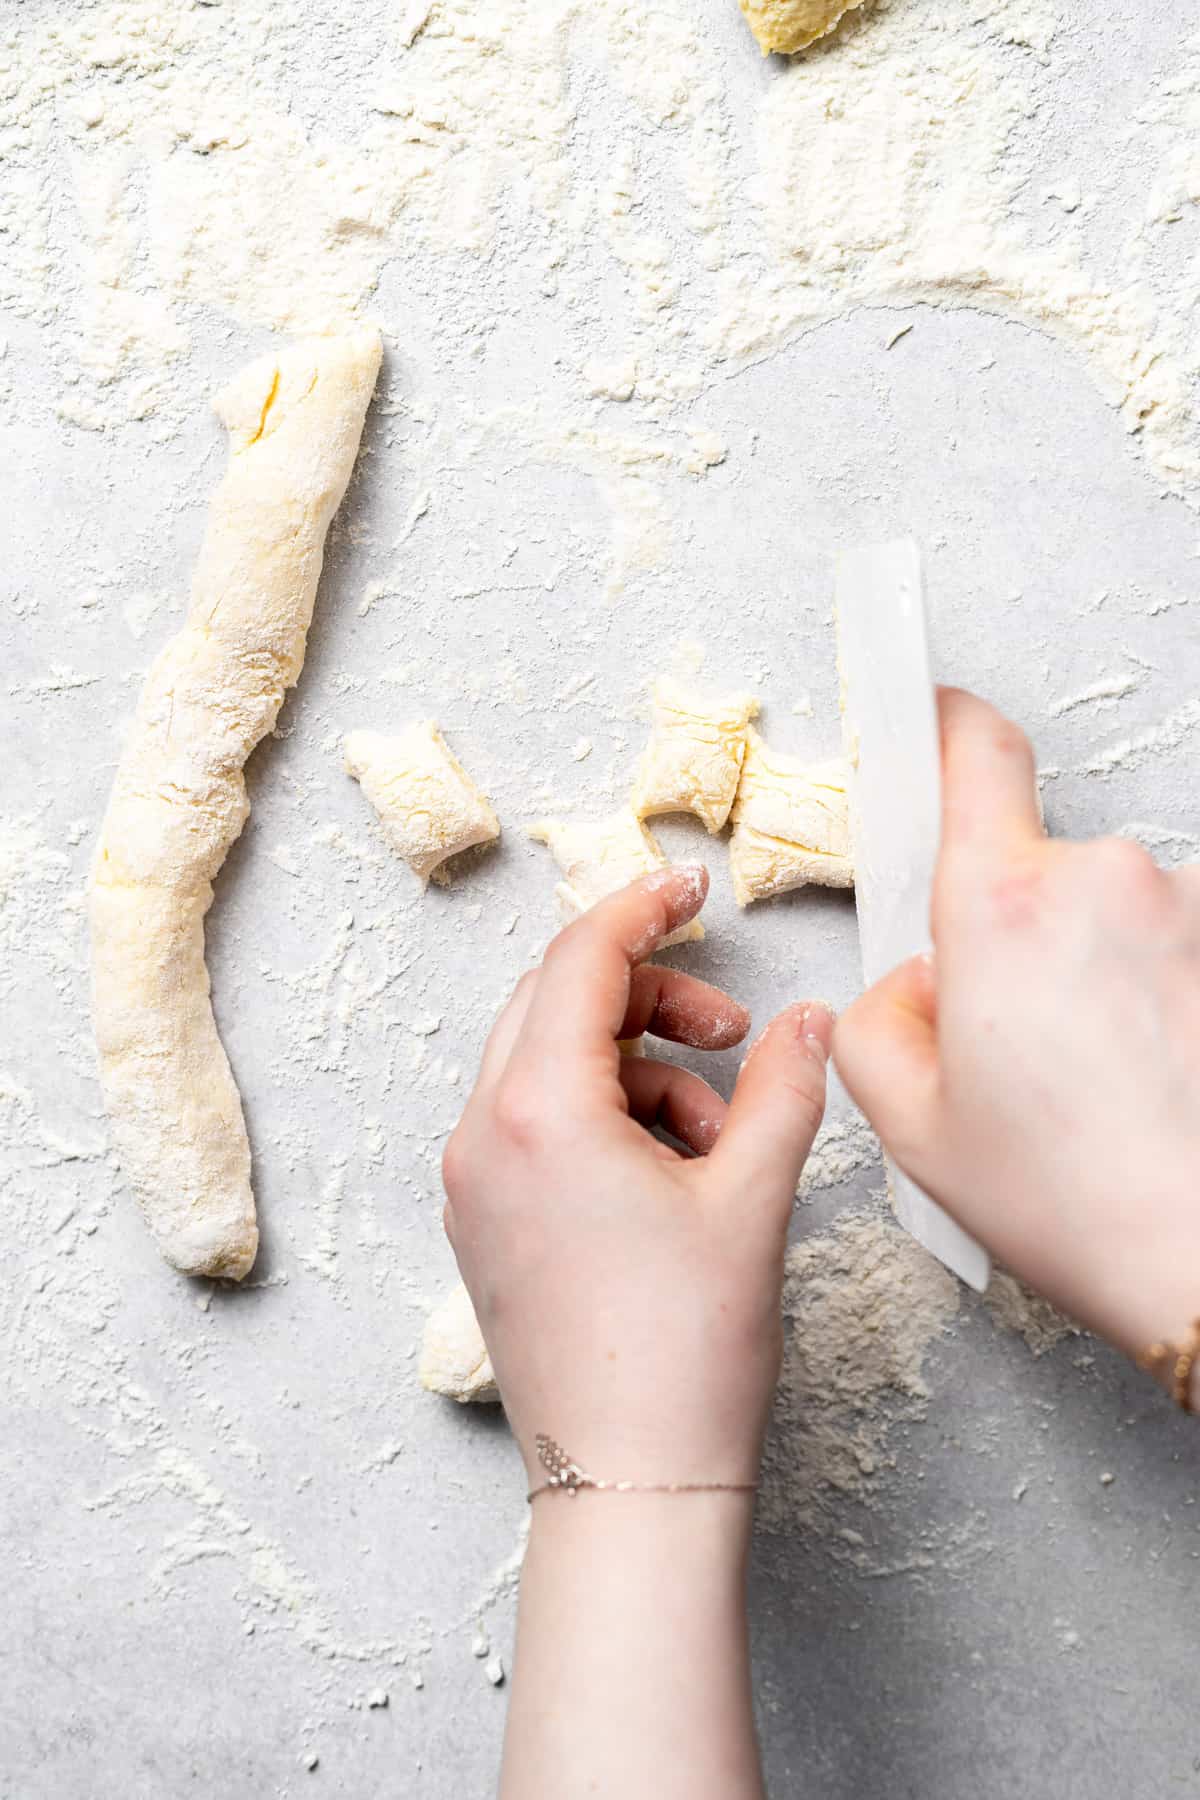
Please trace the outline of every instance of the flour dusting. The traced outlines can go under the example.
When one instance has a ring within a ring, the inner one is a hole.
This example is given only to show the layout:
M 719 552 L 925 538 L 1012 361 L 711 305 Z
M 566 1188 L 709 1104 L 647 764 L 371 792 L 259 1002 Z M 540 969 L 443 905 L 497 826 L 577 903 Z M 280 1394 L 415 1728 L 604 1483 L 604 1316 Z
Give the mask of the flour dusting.
M 366 720 L 391 733 L 434 713 L 505 819 L 571 815 L 625 794 L 645 727 L 645 678 L 667 664 L 776 695 L 766 729 L 798 755 L 825 754 L 835 713 L 831 557 L 845 543 L 913 531 L 927 556 L 938 674 L 979 687 L 1031 727 L 1047 782 L 1051 826 L 1077 837 L 1121 829 L 1173 868 L 1200 859 L 1196 832 L 1195 511 L 1200 504 L 1195 341 L 1200 42 L 1182 9 L 1157 8 L 1144 34 L 1054 0 L 876 0 L 793 61 L 760 60 L 734 1 L 411 0 L 384 9 L 322 8 L 314 0 L 25 0 L 0 24 L 0 416 L 9 539 L 0 618 L 11 741 L 6 813 L 0 822 L 0 1192 L 8 1253 L 0 1296 L 11 1441 L 31 1447 L 0 1501 L 19 1522 L 10 1618 L 37 1615 L 58 1638 L 13 1715 L 71 1712 L 53 1775 L 31 1764 L 4 1770 L 16 1792 L 57 1785 L 116 1800 L 122 1771 L 93 1751 L 107 1725 L 102 1694 L 155 1670 L 179 1734 L 201 1730 L 190 1707 L 223 1680 L 270 1695 L 289 1775 L 267 1729 L 208 1747 L 214 1782 L 272 1792 L 319 1755 L 315 1785 L 449 1792 L 396 1749 L 430 1741 L 420 1711 L 473 1694 L 455 1790 L 485 1791 L 502 1707 L 465 1642 L 482 1618 L 500 1643 L 509 1624 L 522 1547 L 511 1547 L 522 1472 L 503 1425 L 441 1409 L 417 1389 L 419 1334 L 453 1259 L 442 1234 L 440 1160 L 498 1008 L 544 949 L 544 870 L 518 836 L 420 897 L 336 764 L 344 733 Z M 292 333 L 378 323 L 387 345 L 346 505 L 333 525 L 303 681 L 249 766 L 250 817 L 207 917 L 214 1006 L 246 1106 L 264 1251 L 244 1290 L 174 1284 L 142 1237 L 108 1145 L 88 1013 L 82 902 L 104 799 L 147 666 L 176 628 L 222 457 L 208 399 L 239 366 Z M 888 1608 L 889 1576 L 970 1572 L 985 1600 L 1009 1556 L 991 1560 L 1004 1523 L 965 1506 L 947 1525 L 914 1519 L 909 1484 L 893 1470 L 960 1296 L 949 1278 L 881 1210 L 855 1211 L 790 1254 L 786 1362 L 761 1512 L 790 1555 L 796 1529 Z M 752 924 L 733 906 L 726 852 L 686 818 L 664 822 L 673 860 L 704 859 L 711 875 L 706 942 L 675 954 L 761 1016 L 807 992 L 845 1006 L 859 988 L 853 906 L 828 895 L 795 895 Z M 850 1183 L 878 1184 L 878 1146 L 851 1109 L 829 1118 L 801 1187 L 833 1204 Z M 1028 1530 L 1060 1442 L 1018 1416 L 1022 1500 L 1005 1470 L 1001 1511 Z M 1036 1355 L 1071 1329 L 999 1277 L 992 1318 Z M 937 1417 L 984 1452 L 1000 1429 L 947 1379 Z M 847 1513 L 871 1504 L 895 1554 L 853 1543 Z M 1155 1541 L 1181 1592 L 1190 1556 L 1183 1526 Z M 100 1649 L 86 1636 L 88 1601 L 117 1595 Z M 1060 1496 L 1064 1542 L 1084 1543 L 1094 1522 Z M 144 1709 L 136 1751 L 161 1752 Z
M 869 1500 L 892 1461 L 891 1436 L 897 1421 L 923 1418 L 930 1393 L 925 1378 L 926 1357 L 959 1313 L 958 1283 L 886 1214 L 873 1211 L 842 1216 L 829 1230 L 803 1241 L 788 1252 L 784 1291 L 785 1360 L 766 1452 L 759 1519 L 768 1532 L 814 1531 L 830 1537 L 845 1525 L 844 1502 Z

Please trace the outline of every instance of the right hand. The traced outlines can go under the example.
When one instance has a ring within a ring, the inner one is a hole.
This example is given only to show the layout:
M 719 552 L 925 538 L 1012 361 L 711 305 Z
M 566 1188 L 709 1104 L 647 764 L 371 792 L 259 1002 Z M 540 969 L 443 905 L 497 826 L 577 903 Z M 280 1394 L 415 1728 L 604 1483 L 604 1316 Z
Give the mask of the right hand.
M 1200 867 L 1164 873 L 1136 843 L 1115 839 L 1079 844 L 1048 840 L 1042 827 L 1031 746 L 1020 730 L 983 702 L 958 690 L 940 695 L 944 772 L 943 838 L 933 901 L 934 956 L 904 963 L 850 1007 L 837 1026 L 833 1052 L 844 1082 L 899 1165 L 1007 1266 L 1056 1304 L 1133 1355 L 1159 1340 L 1184 1341 L 1200 1314 Z

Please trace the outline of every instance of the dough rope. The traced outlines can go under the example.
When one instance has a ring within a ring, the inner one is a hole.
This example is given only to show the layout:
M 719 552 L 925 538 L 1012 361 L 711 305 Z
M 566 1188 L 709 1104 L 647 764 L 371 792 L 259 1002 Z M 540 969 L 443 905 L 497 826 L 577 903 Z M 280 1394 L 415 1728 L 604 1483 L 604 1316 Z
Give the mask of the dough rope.
M 849 764 L 839 760 L 813 765 L 773 750 L 751 728 L 738 791 L 732 812 L 733 828 L 730 841 L 730 864 L 736 901 L 740 907 L 809 884 L 843 888 L 854 886 L 849 820 Z
M 352 732 L 344 742 L 344 761 L 347 772 L 358 780 L 376 810 L 389 841 L 424 883 L 445 860 L 472 847 L 498 839 L 500 825 L 492 806 L 447 746 L 435 722 L 415 722 L 394 737 L 366 731 Z
M 772 52 L 788 54 L 802 50 L 830 32 L 848 12 L 863 4 L 863 0 L 740 0 L 740 4 L 755 37 L 765 54 Z
M 204 919 L 212 900 L 212 883 L 249 813 L 242 766 L 275 722 L 286 692 L 299 678 L 322 563 L 325 533 L 349 482 L 381 357 L 379 333 L 364 328 L 349 335 L 309 340 L 253 362 L 217 397 L 214 407 L 229 433 L 230 461 L 211 503 L 186 622 L 151 667 L 117 770 L 91 876 L 92 1009 L 104 1098 L 121 1167 L 165 1259 L 183 1273 L 241 1278 L 253 1264 L 258 1242 L 247 1135 L 239 1094 L 213 1018 L 204 949 Z
M 561 921 L 567 924 L 603 899 L 636 880 L 670 866 L 658 843 L 630 807 L 625 808 L 601 822 L 567 823 L 549 819 L 529 827 L 529 837 L 549 847 L 566 879 L 556 887 L 555 894 Z M 659 949 L 704 938 L 704 927 L 694 919 L 661 941 Z
M 631 805 L 638 819 L 665 813 L 690 812 L 701 818 L 710 834 L 720 833 L 727 821 L 738 787 L 749 724 L 760 708 L 755 696 L 740 693 L 710 702 L 699 699 L 670 678 L 662 678 L 655 684 L 652 734 L 636 773 Z

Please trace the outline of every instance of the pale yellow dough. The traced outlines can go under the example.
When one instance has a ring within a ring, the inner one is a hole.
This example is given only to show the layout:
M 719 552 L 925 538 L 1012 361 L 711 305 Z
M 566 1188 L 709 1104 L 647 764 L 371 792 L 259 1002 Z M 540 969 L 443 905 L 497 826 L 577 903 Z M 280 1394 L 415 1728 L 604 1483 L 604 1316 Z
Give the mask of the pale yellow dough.
M 500 1398 L 491 1361 L 466 1288 L 460 1282 L 447 1295 L 428 1319 L 424 1333 L 418 1372 L 421 1384 L 426 1390 L 461 1403 L 494 1403 Z
M 849 765 L 839 760 L 813 765 L 773 750 L 751 729 L 732 818 L 730 861 L 735 897 L 740 907 L 807 884 L 846 888 L 853 885 L 849 822 Z
M 380 361 L 380 335 L 366 330 L 302 342 L 252 363 L 214 403 L 230 437 L 230 464 L 213 497 L 185 626 L 160 654 L 149 672 L 119 763 L 93 866 L 90 893 L 93 1015 L 105 1104 L 120 1165 L 166 1260 L 183 1273 L 241 1278 L 253 1264 L 258 1240 L 247 1137 L 239 1095 L 214 1023 L 204 953 L 204 918 L 212 899 L 212 882 L 249 814 L 242 765 L 276 720 L 286 691 L 299 677 L 320 573 L 326 531 L 349 482 Z
M 862 4 L 864 0 L 740 0 L 742 9 L 763 52 L 793 53 L 803 49 L 831 31 L 847 13 Z
M 530 837 L 549 846 L 565 878 L 555 890 L 561 921 L 566 924 L 630 882 L 670 866 L 657 841 L 628 806 L 601 822 L 586 823 L 541 822 L 529 828 Z M 704 937 L 704 928 L 695 919 L 662 941 L 661 948 Z
M 387 837 L 424 883 L 446 858 L 500 837 L 500 825 L 492 806 L 449 749 L 435 723 L 427 720 L 411 724 L 394 737 L 360 730 L 349 735 L 344 744 L 345 768 L 357 779 L 379 815 Z
M 652 733 L 636 774 L 630 805 L 638 818 L 685 811 L 698 815 L 710 833 L 717 833 L 725 826 L 738 786 L 749 722 L 759 711 L 756 697 L 741 693 L 708 702 L 668 677 L 655 683 Z

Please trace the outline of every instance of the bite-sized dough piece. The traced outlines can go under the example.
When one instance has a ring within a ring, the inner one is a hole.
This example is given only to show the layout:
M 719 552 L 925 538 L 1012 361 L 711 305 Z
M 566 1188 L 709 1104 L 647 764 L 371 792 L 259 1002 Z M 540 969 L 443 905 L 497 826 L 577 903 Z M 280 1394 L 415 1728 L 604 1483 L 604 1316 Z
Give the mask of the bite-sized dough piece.
M 185 626 L 158 656 L 149 673 L 119 764 L 91 876 L 92 1006 L 104 1097 L 119 1162 L 165 1258 L 182 1273 L 241 1278 L 254 1262 L 258 1238 L 250 1176 L 250 1152 L 238 1091 L 214 1024 L 204 955 L 204 918 L 212 899 L 212 882 L 249 812 L 242 765 L 276 720 L 286 691 L 299 677 L 322 563 L 325 534 L 349 482 L 380 361 L 379 332 L 366 330 L 302 342 L 250 364 L 218 397 L 214 407 L 230 433 L 230 462 L 212 501 Z
M 549 847 L 566 879 L 555 890 L 560 916 L 565 925 L 603 899 L 637 879 L 670 866 L 657 841 L 629 807 L 598 823 L 566 823 L 550 820 L 529 827 L 529 836 Z M 704 927 L 695 919 L 664 939 L 659 949 L 704 938 Z
M 466 1288 L 461 1282 L 442 1301 L 426 1323 L 418 1372 L 421 1384 L 426 1390 L 462 1403 L 496 1403 L 500 1397 L 489 1355 Z
M 849 821 L 849 764 L 839 760 L 813 765 L 770 749 L 755 730 L 750 731 L 733 817 L 730 858 L 735 897 L 740 907 L 807 884 L 853 887 Z
M 803 49 L 831 31 L 847 13 L 862 4 L 864 0 L 740 0 L 742 9 L 763 52 L 793 53 Z
M 358 780 L 378 813 L 387 837 L 424 883 L 446 858 L 500 837 L 500 824 L 490 803 L 453 755 L 433 720 L 413 723 L 395 737 L 361 730 L 348 735 L 343 746 L 346 771 Z
M 709 702 L 691 694 L 672 678 L 662 678 L 655 684 L 652 734 L 638 768 L 630 804 L 638 818 L 685 811 L 699 816 L 710 833 L 718 833 L 725 825 L 737 791 L 749 722 L 759 711 L 756 697 L 740 693 Z

